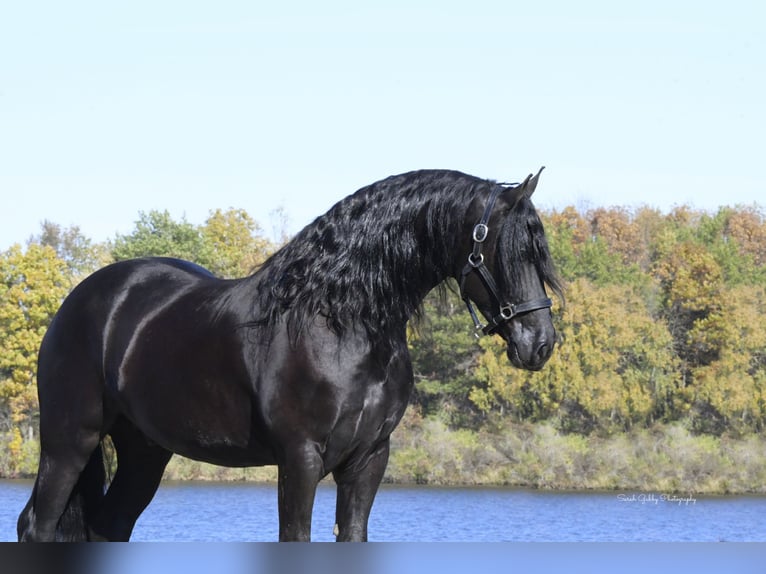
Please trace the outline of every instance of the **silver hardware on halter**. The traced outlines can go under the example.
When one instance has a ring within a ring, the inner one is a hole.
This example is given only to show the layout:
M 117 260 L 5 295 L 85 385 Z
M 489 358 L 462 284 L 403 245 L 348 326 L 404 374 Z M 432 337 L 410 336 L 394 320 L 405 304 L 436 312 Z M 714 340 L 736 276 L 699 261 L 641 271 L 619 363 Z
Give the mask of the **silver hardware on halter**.
M 516 314 L 515 305 L 511 304 L 507 304 L 500 308 L 500 314 L 504 320 L 508 320 L 512 319 Z
M 486 239 L 488 235 L 489 229 L 487 224 L 483 223 L 479 223 L 474 227 L 473 232 L 473 238 L 474 242 L 479 243 L 483 243 Z
M 479 253 L 477 257 L 473 252 L 468 254 L 468 262 L 472 267 L 476 268 L 482 265 L 484 261 L 484 257 L 483 253 Z

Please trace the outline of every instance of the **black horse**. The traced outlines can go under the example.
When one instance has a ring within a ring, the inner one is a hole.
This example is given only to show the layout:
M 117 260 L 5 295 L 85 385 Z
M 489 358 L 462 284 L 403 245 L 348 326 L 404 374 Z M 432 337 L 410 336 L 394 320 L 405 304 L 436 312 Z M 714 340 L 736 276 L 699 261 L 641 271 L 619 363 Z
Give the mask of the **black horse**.
M 540 173 L 517 185 L 499 184 L 453 171 L 429 170 L 394 176 L 358 190 L 308 226 L 250 277 L 221 281 L 196 264 L 168 258 L 149 258 L 117 262 L 94 273 L 71 292 L 52 321 L 40 349 L 38 372 L 41 449 L 38 475 L 31 496 L 18 521 L 19 540 L 128 540 L 138 517 L 152 499 L 172 453 L 225 466 L 278 465 L 279 540 L 309 540 L 313 502 L 318 482 L 331 472 L 337 485 L 336 532 L 338 540 L 366 540 L 369 513 L 388 460 L 390 435 L 404 413 L 414 382 L 406 339 L 406 325 L 430 290 L 452 276 L 456 279 L 478 327 L 505 339 L 509 360 L 520 369 L 540 370 L 554 349 L 555 334 L 545 285 L 561 295 L 540 220 L 530 200 Z M 101 443 L 110 434 L 117 456 L 117 471 L 106 489 Z M 482 327 L 473 303 L 488 322 Z

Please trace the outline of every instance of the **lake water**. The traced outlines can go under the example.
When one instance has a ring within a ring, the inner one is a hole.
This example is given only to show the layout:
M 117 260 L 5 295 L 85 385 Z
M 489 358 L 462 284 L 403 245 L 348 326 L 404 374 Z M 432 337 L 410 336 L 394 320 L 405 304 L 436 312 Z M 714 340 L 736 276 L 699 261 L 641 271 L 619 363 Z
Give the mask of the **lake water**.
M 508 489 L 409 487 L 384 486 L 377 496 L 370 520 L 369 536 L 372 541 L 467 542 L 718 542 L 766 542 L 766 497 L 740 497 L 666 496 L 661 493 L 561 493 Z M 138 522 L 132 539 L 136 541 L 274 541 L 279 537 L 275 486 L 238 483 L 164 483 Z M 16 520 L 31 491 L 31 481 L 0 481 L 0 541 L 16 541 Z M 324 484 L 318 489 L 313 520 L 313 540 L 333 541 L 335 490 L 331 484 Z

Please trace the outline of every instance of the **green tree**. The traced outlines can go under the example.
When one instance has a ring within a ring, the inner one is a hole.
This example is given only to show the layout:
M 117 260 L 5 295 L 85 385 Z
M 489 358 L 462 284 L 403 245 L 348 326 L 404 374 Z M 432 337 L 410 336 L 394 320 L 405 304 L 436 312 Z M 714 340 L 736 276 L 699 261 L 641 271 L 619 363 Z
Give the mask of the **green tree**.
M 128 235 L 118 235 L 113 244 L 111 252 L 115 261 L 147 256 L 162 256 L 175 257 L 191 261 L 202 265 L 209 261 L 209 251 L 202 235 L 198 228 L 184 219 L 178 222 L 173 220 L 168 211 L 159 211 L 153 210 L 149 212 L 140 212 L 132 233 Z
M 468 394 L 476 383 L 474 369 L 477 356 L 480 349 L 473 334 L 473 326 L 463 302 L 454 289 L 448 289 L 443 292 L 436 290 L 429 295 L 424 303 L 425 316 L 421 323 L 410 327 L 408 341 L 413 363 L 416 383 L 413 399 L 424 414 L 441 413 L 447 423 L 463 424 L 474 411 Z
M 81 232 L 78 226 L 64 228 L 60 225 L 46 220 L 41 225 L 41 232 L 30 239 L 29 243 L 36 243 L 49 246 L 54 249 L 58 258 L 65 262 L 71 282 L 72 287 L 92 272 L 109 263 L 111 257 L 105 244 L 95 244 Z
M 184 220 L 175 221 L 167 211 L 141 212 L 134 229 L 130 234 L 117 237 L 112 247 L 112 255 L 115 261 L 147 256 L 166 256 L 188 260 L 201 265 L 220 277 L 229 278 L 241 277 L 252 273 L 275 248 L 263 235 L 260 226 L 242 209 L 232 209 L 223 211 L 219 209 L 211 213 L 204 225 L 196 226 Z
M 629 284 L 640 283 L 642 274 L 638 264 L 641 252 L 635 250 L 633 237 L 637 232 L 630 224 L 625 211 L 609 210 L 598 210 L 590 214 L 590 220 L 577 213 L 573 208 L 569 207 L 560 213 L 555 212 L 543 218 L 552 256 L 562 277 L 569 282 L 582 276 L 599 285 L 616 283 Z
M 0 256 L 0 425 L 0 429 L 7 432 L 16 428 L 24 437 L 33 432 L 38 411 L 36 388 L 36 365 L 38 349 L 48 325 L 70 287 L 66 264 L 57 257 L 53 248 L 35 243 L 30 243 L 25 251 L 17 243 Z
M 560 212 L 542 213 L 541 218 L 544 224 L 551 254 L 559 272 L 563 279 L 570 281 L 581 275 L 581 271 L 578 259 L 583 247 L 591 238 L 591 234 L 588 222 L 575 208 L 570 206 Z

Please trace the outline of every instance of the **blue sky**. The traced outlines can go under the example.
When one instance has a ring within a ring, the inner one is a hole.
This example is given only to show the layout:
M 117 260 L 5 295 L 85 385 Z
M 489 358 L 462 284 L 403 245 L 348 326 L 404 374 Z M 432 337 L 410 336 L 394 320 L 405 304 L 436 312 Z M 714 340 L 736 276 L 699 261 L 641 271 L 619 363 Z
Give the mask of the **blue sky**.
M 474 0 L 348 2 L 175 1 L 73 2 L 7 2 L 0 11 L 0 250 L 30 237 L 44 219 L 79 228 L 97 242 L 131 230 L 140 210 L 165 209 L 200 224 L 213 208 L 243 207 L 269 231 L 271 211 L 283 207 L 294 232 L 357 188 L 389 175 L 419 168 L 449 168 L 503 181 L 516 180 L 546 165 L 535 199 L 542 208 L 651 205 L 666 210 L 683 203 L 714 211 L 720 205 L 766 203 L 766 67 L 766 3 L 756 1 L 529 2 Z

